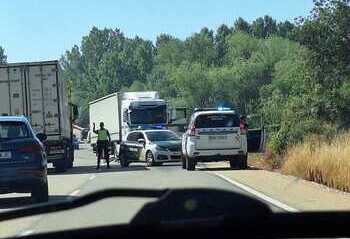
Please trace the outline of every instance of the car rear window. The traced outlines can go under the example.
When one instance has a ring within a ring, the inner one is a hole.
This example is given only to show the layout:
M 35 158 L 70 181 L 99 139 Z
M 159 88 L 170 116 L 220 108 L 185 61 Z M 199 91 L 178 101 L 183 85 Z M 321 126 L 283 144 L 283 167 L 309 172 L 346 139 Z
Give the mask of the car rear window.
M 239 117 L 235 114 L 206 114 L 204 115 L 199 115 L 196 120 L 195 123 L 195 127 L 198 128 L 209 128 L 228 127 L 239 127 Z
M 26 124 L 22 122 L 18 122 L 4 121 L 5 122 L 0 122 L 0 140 L 8 139 L 25 138 L 30 137 L 29 131 Z

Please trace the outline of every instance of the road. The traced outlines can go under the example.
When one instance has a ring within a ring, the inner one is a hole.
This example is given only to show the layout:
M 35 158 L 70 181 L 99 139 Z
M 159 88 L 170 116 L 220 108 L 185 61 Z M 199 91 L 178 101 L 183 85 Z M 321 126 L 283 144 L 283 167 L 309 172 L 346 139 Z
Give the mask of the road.
M 158 189 L 171 188 L 189 188 L 200 187 L 229 190 L 242 193 L 247 193 L 236 187 L 211 172 L 213 171 L 207 171 L 203 168 L 193 172 L 189 172 L 182 169 L 179 163 L 175 163 L 158 167 L 153 167 L 149 168 L 142 164 L 131 164 L 129 168 L 124 169 L 115 163 L 112 163 L 112 169 L 106 169 L 104 164 L 99 172 L 95 169 L 96 165 L 95 157 L 88 146 L 84 146 L 76 153 L 76 158 L 75 167 L 62 174 L 56 174 L 53 169 L 49 169 L 49 179 L 50 201 L 54 201 L 65 200 L 80 196 L 100 189 L 111 188 L 154 188 Z M 129 221 L 147 200 L 143 199 L 132 199 L 109 199 L 80 209 L 62 213 L 50 214 L 28 219 L 24 219 L 19 223 L 17 221 L 0 224 L 0 237 L 6 236 L 63 229 L 85 226 L 98 225 L 116 223 L 125 223 Z M 30 204 L 29 195 L 18 194 L 0 195 L 0 211 Z M 271 205 L 271 208 L 275 211 L 280 209 Z
M 114 161 L 111 165 L 112 169 L 107 169 L 104 164 L 99 172 L 95 168 L 96 160 L 89 146 L 83 146 L 76 154 L 75 167 L 62 174 L 56 174 L 53 169 L 49 169 L 49 179 L 50 201 L 68 200 L 100 189 L 111 188 L 154 188 L 158 189 L 171 188 L 188 188 L 201 187 L 228 190 L 250 195 L 268 203 L 273 211 L 294 210 L 283 204 L 280 200 L 299 209 L 333 209 L 334 205 L 343 205 L 346 209 L 350 204 L 350 196 L 323 190 L 309 183 L 284 176 L 261 170 L 225 170 L 225 164 L 211 166 L 199 165 L 196 171 L 190 172 L 182 169 L 179 163 L 149 168 L 142 164 L 131 164 L 129 168 L 121 168 Z M 69 211 L 45 215 L 0 223 L 0 237 L 4 237 L 73 228 L 120 223 L 127 223 L 148 200 L 142 199 L 114 198 Z M 0 212 L 31 204 L 28 195 L 16 194 L 0 195 Z

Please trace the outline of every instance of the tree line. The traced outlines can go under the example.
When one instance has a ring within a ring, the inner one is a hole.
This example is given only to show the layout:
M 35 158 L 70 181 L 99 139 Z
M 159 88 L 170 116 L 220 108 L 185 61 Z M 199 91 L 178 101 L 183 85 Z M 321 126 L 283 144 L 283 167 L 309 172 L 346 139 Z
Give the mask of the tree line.
M 139 37 L 128 38 L 118 29 L 100 29 L 93 27 L 87 36 L 83 37 L 80 46 L 76 45 L 65 53 L 60 60 L 64 78 L 71 83 L 73 90 L 72 99 L 80 108 L 79 124 L 88 126 L 88 102 L 113 92 L 122 91 L 156 90 L 174 106 L 199 107 L 213 107 L 224 102 L 235 108 L 244 114 L 260 116 L 270 132 L 269 143 L 274 152 L 282 153 L 288 144 L 303 140 L 304 136 L 310 134 L 333 135 L 337 129 L 347 127 L 350 111 L 350 11 L 349 0 L 315 0 L 313 9 L 308 16 L 298 18 L 292 23 L 288 21 L 278 22 L 269 16 L 258 18 L 250 23 L 241 18 L 237 19 L 232 26 L 222 25 L 214 31 L 205 27 L 185 39 L 179 39 L 168 34 L 160 34 L 154 43 Z M 261 120 L 251 118 L 252 126 Z

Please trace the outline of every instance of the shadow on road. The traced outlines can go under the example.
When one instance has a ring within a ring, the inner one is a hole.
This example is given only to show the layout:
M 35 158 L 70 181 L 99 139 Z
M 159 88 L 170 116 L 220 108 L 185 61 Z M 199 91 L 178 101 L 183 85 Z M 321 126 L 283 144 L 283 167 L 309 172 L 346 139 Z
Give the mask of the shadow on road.
M 30 196 L 29 195 L 27 196 L 17 196 L 12 197 L 0 198 L 0 209 L 12 209 L 29 206 L 34 205 Z M 68 199 L 72 199 L 72 196 L 66 195 L 54 195 L 49 197 L 49 202 L 56 202 L 63 201 Z
M 107 173 L 124 172 L 137 171 L 150 170 L 144 166 L 135 165 L 131 165 L 127 168 L 123 168 L 119 166 L 113 165 L 109 169 L 104 165 L 98 170 L 96 170 L 96 166 L 90 166 L 75 166 L 71 169 L 70 169 L 65 172 L 61 173 L 56 173 L 54 168 L 49 168 L 48 170 L 48 174 L 51 175 L 63 175 L 82 174 L 90 174 L 95 173 L 93 174 L 100 173 Z
M 228 171 L 239 170 L 243 170 L 238 168 L 236 169 L 232 169 L 229 167 L 217 167 L 215 168 L 200 168 L 197 170 L 202 171 Z M 258 168 L 249 166 L 247 169 L 244 170 L 261 170 Z

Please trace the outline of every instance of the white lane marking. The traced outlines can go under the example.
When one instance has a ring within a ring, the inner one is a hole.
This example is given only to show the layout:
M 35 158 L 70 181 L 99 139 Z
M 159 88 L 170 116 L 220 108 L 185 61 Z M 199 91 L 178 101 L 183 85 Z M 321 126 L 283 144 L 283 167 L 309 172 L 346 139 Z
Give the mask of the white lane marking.
M 93 174 L 93 176 L 92 174 L 89 178 L 89 180 L 92 180 L 97 176 Z
M 80 190 L 76 190 L 74 191 L 68 195 L 72 196 L 75 196 L 79 194 L 80 192 Z
M 34 230 L 26 230 L 18 234 L 19 237 L 22 237 L 27 236 L 34 233 Z
M 233 180 L 227 177 L 215 172 L 212 173 L 215 174 L 215 175 L 234 185 L 239 188 L 240 188 L 249 193 L 277 207 L 289 212 L 297 212 L 300 211 L 283 203 L 264 194 L 253 189 L 252 188 Z

